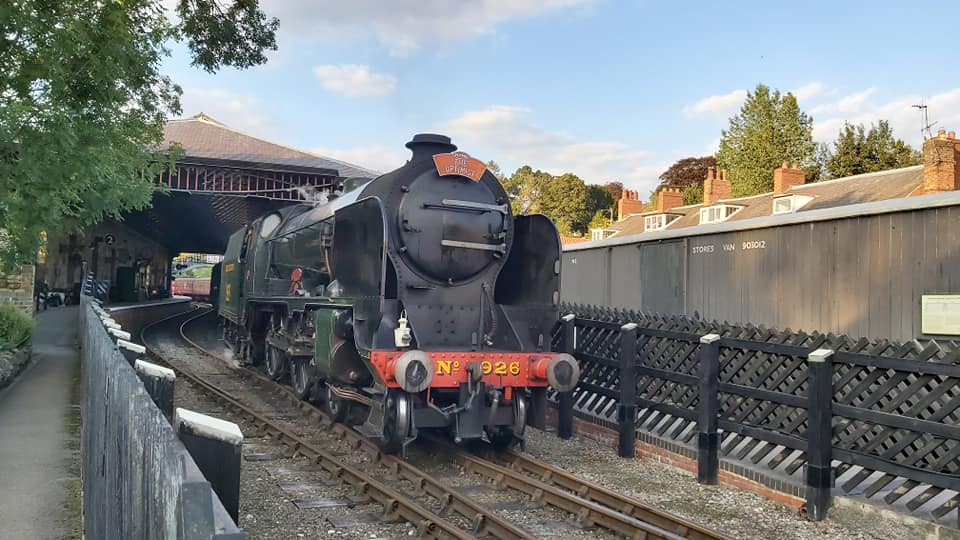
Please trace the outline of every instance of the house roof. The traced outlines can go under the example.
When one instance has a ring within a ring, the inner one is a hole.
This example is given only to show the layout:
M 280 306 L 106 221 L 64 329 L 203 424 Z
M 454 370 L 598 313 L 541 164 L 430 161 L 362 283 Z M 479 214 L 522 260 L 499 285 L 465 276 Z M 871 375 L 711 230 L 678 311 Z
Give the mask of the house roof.
M 184 150 L 187 158 L 213 159 L 251 164 L 280 166 L 328 171 L 342 177 L 364 177 L 379 176 L 379 172 L 338 160 L 314 154 L 285 145 L 260 138 L 233 129 L 202 113 L 188 118 L 168 121 L 163 132 L 165 143 L 178 143 Z
M 826 181 L 794 186 L 782 194 L 767 193 L 750 197 L 723 199 L 715 203 L 742 206 L 741 210 L 731 215 L 725 222 L 733 222 L 773 215 L 773 198 L 791 195 L 801 195 L 813 198 L 795 213 L 901 198 L 910 195 L 923 183 L 923 165 L 903 168 L 864 174 Z M 667 214 L 680 214 L 679 218 L 670 223 L 666 228 L 671 231 L 700 225 L 699 212 L 704 204 L 672 208 Z M 611 225 L 608 229 L 617 231 L 616 237 L 645 233 L 643 217 L 660 212 L 649 212 L 632 216 Z

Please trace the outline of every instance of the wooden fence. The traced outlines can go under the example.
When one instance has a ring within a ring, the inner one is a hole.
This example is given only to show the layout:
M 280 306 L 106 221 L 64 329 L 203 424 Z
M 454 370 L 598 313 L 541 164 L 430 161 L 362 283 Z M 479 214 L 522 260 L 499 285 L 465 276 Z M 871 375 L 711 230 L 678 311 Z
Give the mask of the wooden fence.
M 564 312 L 577 315 L 565 318 L 554 337 L 555 350 L 573 352 L 582 363 L 581 382 L 573 395 L 575 411 L 620 428 L 622 455 L 632 455 L 635 428 L 696 448 L 701 482 L 716 482 L 719 456 L 747 462 L 752 468 L 774 470 L 803 482 L 810 516 L 820 520 L 829 506 L 831 488 L 930 514 L 937 521 L 956 511 L 960 489 L 960 359 L 956 342 L 905 342 L 855 340 L 845 336 L 775 330 L 581 305 L 567 305 Z M 619 381 L 633 379 L 636 384 L 623 386 Z

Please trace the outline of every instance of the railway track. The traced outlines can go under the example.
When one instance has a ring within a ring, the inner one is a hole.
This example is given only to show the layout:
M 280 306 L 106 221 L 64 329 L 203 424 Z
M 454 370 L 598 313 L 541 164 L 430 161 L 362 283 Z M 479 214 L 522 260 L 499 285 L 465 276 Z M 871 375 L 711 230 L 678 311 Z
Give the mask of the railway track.
M 317 425 L 356 451 L 367 456 L 390 481 L 354 465 L 317 444 L 313 444 L 259 412 L 232 393 L 166 355 L 162 355 L 146 334 L 165 320 L 144 329 L 142 338 L 150 357 L 171 366 L 182 376 L 228 408 L 289 449 L 292 454 L 304 456 L 316 463 L 331 476 L 381 505 L 388 517 L 406 521 L 416 526 L 421 536 L 449 538 L 536 538 L 531 532 L 507 520 L 491 508 L 477 503 L 471 497 L 405 460 L 381 452 L 375 442 L 351 428 L 334 422 L 318 407 L 297 397 L 292 389 L 275 382 L 254 368 L 236 370 L 259 381 L 275 395 L 282 398 L 291 406 L 316 419 Z M 648 539 L 726 539 L 723 535 L 568 473 L 550 464 L 515 451 L 498 453 L 484 447 L 472 453 L 439 439 L 430 439 L 429 444 L 439 447 L 466 471 L 486 479 L 499 489 L 522 493 L 535 507 L 548 506 L 574 517 L 578 528 L 599 528 L 607 535 Z M 201 309 L 188 316 L 180 315 L 177 338 L 186 344 L 185 355 L 200 353 L 225 365 L 223 356 L 188 337 L 185 328 L 211 312 Z M 390 484 L 395 482 L 414 486 L 414 496 Z

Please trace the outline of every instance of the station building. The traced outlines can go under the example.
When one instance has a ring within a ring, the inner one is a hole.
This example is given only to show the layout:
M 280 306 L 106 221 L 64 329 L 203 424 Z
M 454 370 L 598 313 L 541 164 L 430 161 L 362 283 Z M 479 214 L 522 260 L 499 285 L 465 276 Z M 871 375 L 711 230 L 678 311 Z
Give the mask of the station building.
M 626 190 L 618 202 L 621 220 L 603 229 L 593 229 L 591 241 L 564 246 L 561 297 L 566 301 L 786 329 L 840 333 L 861 337 L 908 340 L 920 337 L 954 337 L 960 333 L 960 144 L 954 133 L 942 132 L 924 142 L 921 165 L 807 184 L 802 169 L 787 162 L 773 172 L 773 192 L 733 199 L 726 173 L 710 169 L 704 181 L 704 203 L 683 207 L 681 191 L 671 187 L 659 191 L 657 208 L 646 212 L 635 191 Z
M 344 177 L 369 176 L 379 173 L 340 161 L 316 155 L 237 131 L 201 113 L 189 118 L 170 121 L 165 128 L 165 143 L 179 145 L 184 152 L 174 167 L 155 179 L 158 186 L 151 208 L 124 214 L 120 220 L 108 220 L 79 234 L 65 234 L 48 238 L 47 247 L 37 267 L 37 279 L 46 281 L 51 289 L 76 294 L 83 272 L 92 273 L 97 281 L 108 287 L 112 301 L 137 301 L 170 293 L 172 259 L 181 253 L 221 254 L 231 233 L 268 211 L 284 206 L 317 199 Z

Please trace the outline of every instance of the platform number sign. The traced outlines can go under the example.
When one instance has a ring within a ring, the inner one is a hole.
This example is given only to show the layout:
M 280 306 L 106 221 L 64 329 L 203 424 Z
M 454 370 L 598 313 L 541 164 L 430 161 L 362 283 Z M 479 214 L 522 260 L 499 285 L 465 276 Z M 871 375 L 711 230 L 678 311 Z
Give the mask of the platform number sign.
M 112 234 L 107 234 L 104 238 L 104 243 L 108 246 L 113 246 L 115 243 L 116 239 L 114 235 Z

